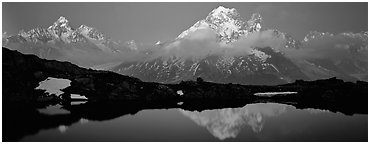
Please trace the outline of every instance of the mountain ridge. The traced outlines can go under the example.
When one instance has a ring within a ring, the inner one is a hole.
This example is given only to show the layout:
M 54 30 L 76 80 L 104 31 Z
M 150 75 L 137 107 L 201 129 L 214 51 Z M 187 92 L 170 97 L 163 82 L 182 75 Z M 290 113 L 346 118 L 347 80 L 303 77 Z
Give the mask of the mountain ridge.
M 264 26 L 262 16 L 255 12 L 247 22 L 240 15 L 235 8 L 227 8 L 220 6 L 210 12 L 204 19 L 200 20 L 188 29 L 182 32 L 178 37 L 171 41 L 160 42 L 146 47 L 139 45 L 133 40 L 121 43 L 113 41 L 104 34 L 99 32 L 96 28 L 83 25 L 74 30 L 70 25 L 68 20 L 62 16 L 48 28 L 35 28 L 27 32 L 23 31 L 16 35 L 10 36 L 3 32 L 3 45 L 7 46 L 25 53 L 33 53 L 43 58 L 70 61 L 79 65 L 113 71 L 122 74 L 135 76 L 148 81 L 167 82 L 175 82 L 192 79 L 200 76 L 209 81 L 231 83 L 240 82 L 241 77 L 249 78 L 240 83 L 246 84 L 269 84 L 268 78 L 272 80 L 270 84 L 278 84 L 291 82 L 297 79 L 312 80 L 336 76 L 349 80 L 366 79 L 367 65 L 367 32 L 353 33 L 349 32 L 337 34 L 325 33 L 315 31 L 309 32 L 303 40 L 299 41 L 288 34 L 275 29 L 269 29 Z M 332 56 L 328 60 L 325 56 L 331 52 L 321 53 L 320 49 L 309 49 L 322 44 L 326 47 L 333 47 L 350 54 L 342 59 Z M 216 42 L 212 39 L 198 40 L 199 36 L 194 39 L 192 35 L 209 36 L 202 29 L 210 30 L 216 37 Z M 304 59 L 293 55 L 297 54 L 304 55 L 319 55 Z M 265 83 L 255 82 L 251 79 L 265 79 Z M 261 43 L 265 46 L 256 46 L 250 42 Z M 287 72 L 288 68 L 292 73 Z

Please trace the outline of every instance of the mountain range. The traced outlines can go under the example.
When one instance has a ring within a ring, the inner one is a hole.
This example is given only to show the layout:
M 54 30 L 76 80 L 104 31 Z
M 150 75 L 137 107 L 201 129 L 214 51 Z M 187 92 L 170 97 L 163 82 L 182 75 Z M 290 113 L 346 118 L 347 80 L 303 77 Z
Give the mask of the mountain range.
M 152 81 L 166 83 L 174 83 L 185 80 L 193 80 L 199 77 L 211 82 L 269 85 L 288 83 L 297 80 L 314 80 L 335 77 L 347 80 L 367 80 L 367 32 L 353 33 L 352 32 L 335 34 L 312 31 L 302 40 L 297 40 L 290 35 L 275 29 L 266 28 L 261 15 L 257 13 L 253 14 L 249 20 L 244 20 L 235 8 L 227 8 L 220 6 L 209 13 L 205 18 L 199 21 L 172 40 L 151 45 L 136 44 L 134 40 L 126 42 L 115 42 L 95 28 L 83 25 L 75 29 L 69 26 L 69 22 L 65 17 L 61 17 L 48 28 L 37 28 L 26 31 L 21 31 L 15 35 L 3 34 L 3 46 L 25 53 L 34 54 L 42 58 L 69 61 L 80 66 L 111 71 L 125 75 L 133 76 L 145 81 Z
M 95 28 L 83 25 L 75 29 L 70 26 L 69 22 L 65 17 L 61 16 L 57 21 L 47 28 L 35 28 L 28 31 L 21 30 L 18 34 L 8 36 L 5 32 L 3 35 L 3 45 L 20 51 L 27 54 L 34 54 L 42 58 L 53 59 L 65 61 L 70 61 L 81 66 L 90 66 L 115 60 L 130 56 L 126 53 L 132 53 L 137 49 L 134 41 L 122 42 L 115 42 Z

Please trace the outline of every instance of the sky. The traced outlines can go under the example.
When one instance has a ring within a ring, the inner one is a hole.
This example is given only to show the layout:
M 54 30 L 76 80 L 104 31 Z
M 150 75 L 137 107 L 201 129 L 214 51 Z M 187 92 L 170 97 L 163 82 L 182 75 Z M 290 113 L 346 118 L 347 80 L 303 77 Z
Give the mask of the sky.
M 158 41 L 168 41 L 174 39 L 183 31 L 187 29 L 200 20 L 205 18 L 211 11 L 221 5 L 230 8 L 236 8 L 242 18 L 246 20 L 250 19 L 251 15 L 256 12 L 260 13 L 264 21 L 265 28 L 273 28 L 288 33 L 298 40 L 302 40 L 309 31 L 318 31 L 334 33 L 367 31 L 368 21 L 368 3 L 287 3 L 283 2 L 275 3 L 253 3 L 249 2 L 235 3 L 218 3 L 214 2 L 210 3 L 182 3 L 178 2 L 154 3 L 86 3 L 16 3 L 2 2 L 2 31 L 11 34 L 16 34 L 22 29 L 27 31 L 33 28 L 40 27 L 46 28 L 51 25 L 61 16 L 65 16 L 69 21 L 72 28 L 77 28 L 83 24 L 94 27 L 114 40 L 118 40 L 125 41 L 134 40 L 141 43 L 154 43 Z

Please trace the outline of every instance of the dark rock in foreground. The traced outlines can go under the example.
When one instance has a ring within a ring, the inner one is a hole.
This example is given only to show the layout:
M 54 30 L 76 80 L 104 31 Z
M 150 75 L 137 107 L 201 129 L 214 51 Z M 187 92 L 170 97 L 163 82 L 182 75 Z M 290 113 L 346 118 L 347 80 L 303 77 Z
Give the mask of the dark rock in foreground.
M 206 82 L 201 79 L 194 81 L 184 81 L 177 84 L 164 84 L 147 82 L 143 82 L 139 79 L 106 71 L 99 71 L 82 68 L 68 62 L 61 62 L 53 60 L 45 60 L 33 55 L 26 55 L 3 48 L 3 127 L 3 137 L 4 141 L 14 141 L 19 139 L 25 135 L 35 133 L 41 129 L 56 127 L 62 124 L 69 125 L 83 117 L 88 119 L 99 120 L 112 119 L 127 114 L 132 114 L 144 109 L 161 108 L 180 108 L 188 110 L 196 110 L 201 111 L 207 109 L 212 109 L 228 107 L 241 107 L 250 103 L 269 102 L 282 103 L 292 105 L 298 108 L 311 108 L 324 109 L 349 115 L 357 113 L 363 114 L 367 114 L 367 95 L 368 83 L 359 81 L 355 83 L 347 82 L 334 78 L 324 80 L 310 81 L 298 81 L 288 84 L 273 86 L 252 86 L 236 84 L 221 84 Z M 61 98 L 57 97 L 46 97 L 43 90 L 35 90 L 39 83 L 48 77 L 61 78 L 71 80 L 71 86 L 61 90 L 65 93 Z M 59 116 L 46 116 L 39 113 L 35 109 L 58 103 L 62 103 L 65 109 L 72 111 L 73 115 Z M 70 94 L 78 94 L 89 98 L 88 103 L 76 106 L 72 106 L 68 104 Z M 281 95 L 266 97 L 255 96 L 254 94 L 261 92 L 297 92 L 297 94 Z M 15 125 L 18 127 L 25 127 L 26 129 L 22 131 L 13 130 Z M 29 122 L 33 122 L 28 124 L 24 122 L 25 118 Z M 184 104 L 178 105 L 179 102 Z

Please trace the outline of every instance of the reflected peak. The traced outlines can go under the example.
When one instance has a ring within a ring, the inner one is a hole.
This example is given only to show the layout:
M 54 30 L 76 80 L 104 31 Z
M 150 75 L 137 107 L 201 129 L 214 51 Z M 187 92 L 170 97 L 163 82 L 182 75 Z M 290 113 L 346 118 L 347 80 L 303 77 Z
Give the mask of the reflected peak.
M 255 133 L 261 132 L 263 128 L 264 120 L 266 117 L 270 117 L 282 114 L 282 113 L 286 112 L 288 105 L 279 104 L 263 103 L 258 104 L 249 104 L 241 108 L 230 108 L 211 110 L 207 110 L 199 112 L 195 111 L 194 112 L 190 111 L 180 110 L 182 114 L 188 117 L 200 126 L 206 127 L 209 132 L 214 136 L 222 140 L 229 138 L 235 138 L 238 134 L 243 126 L 246 124 L 250 126 Z

